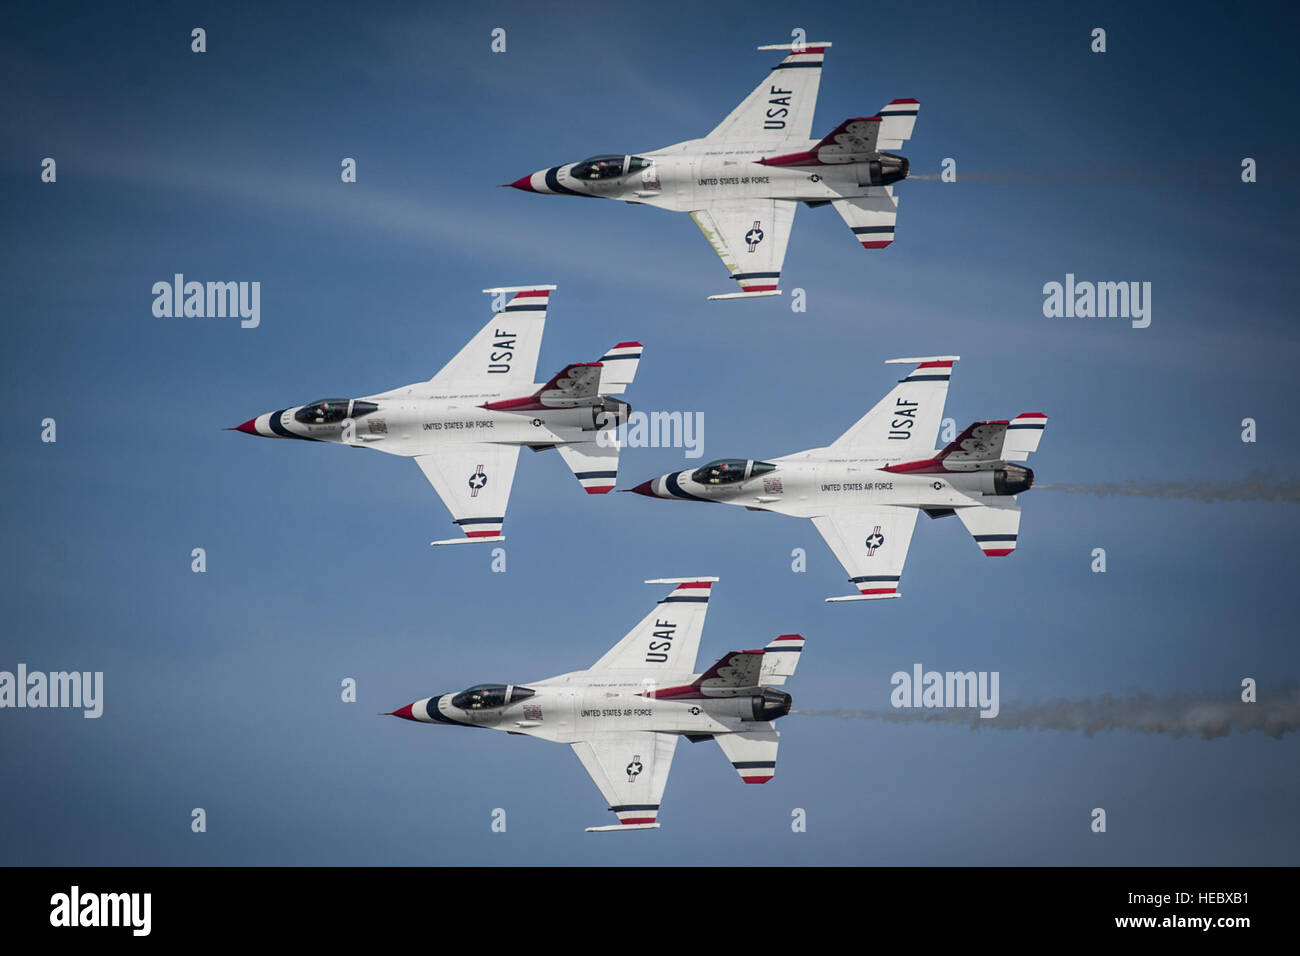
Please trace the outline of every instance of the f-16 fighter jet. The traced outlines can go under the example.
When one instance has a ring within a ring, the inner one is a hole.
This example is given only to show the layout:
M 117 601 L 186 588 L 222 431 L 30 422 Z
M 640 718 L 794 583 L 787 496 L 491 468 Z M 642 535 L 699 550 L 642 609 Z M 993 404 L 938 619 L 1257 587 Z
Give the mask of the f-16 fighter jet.
M 880 249 L 893 242 L 897 207 L 893 185 L 909 176 L 909 160 L 894 153 L 911 136 L 920 105 L 916 99 L 895 99 L 873 116 L 849 118 L 818 140 L 810 135 L 824 56 L 831 43 L 773 44 L 758 49 L 790 51 L 754 91 L 706 136 L 636 155 L 603 155 L 542 170 L 507 185 L 530 192 L 607 198 L 689 212 L 742 291 L 708 297 L 726 299 L 779 294 L 778 283 L 797 204 L 833 206 L 865 249 Z
M 628 490 L 651 497 L 724 503 L 811 519 L 861 594 L 826 599 L 831 602 L 895 598 L 919 511 L 934 519 L 957 515 L 986 556 L 1006 556 L 1015 549 L 1021 515 L 1016 496 L 1033 486 L 1034 472 L 1020 464 L 1038 447 L 1047 419 L 1041 412 L 1024 413 L 1011 420 L 975 422 L 944 448 L 934 452 L 955 356 L 892 359 L 889 363 L 917 366 L 883 399 L 831 445 L 768 460 L 722 459 L 697 469 L 661 476 Z
M 693 673 L 714 577 L 653 579 L 646 583 L 676 585 L 641 622 L 588 669 L 523 684 L 479 684 L 458 693 L 426 697 L 390 713 L 394 716 L 426 723 L 490 728 L 570 745 L 619 820 L 617 825 L 588 827 L 588 832 L 659 828 L 658 812 L 679 737 L 695 742 L 715 740 L 745 783 L 762 784 L 774 777 L 779 738 L 773 722 L 791 711 L 791 696 L 778 688 L 794 673 L 805 641 L 798 635 L 781 635 L 761 649 L 730 651 L 702 673 Z
M 605 494 L 615 487 L 619 450 L 615 429 L 628 418 L 629 406 L 616 398 L 633 381 L 643 349 L 638 342 L 620 342 L 594 362 L 570 364 L 541 386 L 534 379 L 552 284 L 483 290 L 500 297 L 505 304 L 447 365 L 429 380 L 361 398 L 331 398 L 260 415 L 236 427 L 239 432 L 266 437 L 339 443 L 413 458 L 453 516 L 465 537 L 430 542 L 435 545 L 503 541 L 502 528 L 520 449 L 556 449 L 588 494 Z

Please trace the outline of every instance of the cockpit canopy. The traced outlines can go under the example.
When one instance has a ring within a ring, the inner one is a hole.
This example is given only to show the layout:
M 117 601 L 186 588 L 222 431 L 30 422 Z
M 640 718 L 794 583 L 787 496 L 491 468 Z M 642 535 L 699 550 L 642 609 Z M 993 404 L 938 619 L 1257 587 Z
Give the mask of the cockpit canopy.
M 589 158 L 573 166 L 570 173 L 577 180 L 605 180 L 617 178 L 653 165 L 653 161 L 635 156 L 602 155 Z
M 302 424 L 315 425 L 339 423 L 348 418 L 358 418 L 377 410 L 379 406 L 375 403 L 361 400 L 337 399 L 324 399 L 307 404 L 294 413 L 294 420 Z
M 699 484 L 712 485 L 722 485 L 734 483 L 775 470 L 776 466 L 762 461 L 731 459 L 719 459 L 705 465 L 692 473 L 692 480 Z
M 536 691 L 525 687 L 514 685 L 490 684 L 478 684 L 455 695 L 452 699 L 452 705 L 463 710 L 481 710 L 500 707 L 532 697 Z

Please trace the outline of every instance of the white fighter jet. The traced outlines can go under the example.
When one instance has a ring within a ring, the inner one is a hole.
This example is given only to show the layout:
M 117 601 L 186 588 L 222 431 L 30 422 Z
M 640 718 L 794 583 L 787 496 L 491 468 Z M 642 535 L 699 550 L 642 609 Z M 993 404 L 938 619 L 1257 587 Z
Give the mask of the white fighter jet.
M 606 198 L 690 213 L 742 291 L 708 297 L 726 299 L 780 294 L 779 279 L 797 204 L 833 206 L 865 249 L 881 249 L 893 241 L 897 207 L 893 184 L 908 177 L 909 161 L 894 153 L 911 136 L 920 105 L 916 99 L 895 99 L 873 116 L 849 118 L 820 139 L 812 139 L 811 130 L 825 51 L 831 43 L 765 45 L 757 49 L 790 51 L 762 82 L 707 136 L 635 155 L 601 155 L 535 172 L 507 185 L 529 192 Z
M 718 502 L 810 519 L 861 593 L 826 599 L 831 602 L 895 598 L 919 511 L 933 519 L 957 515 L 986 556 L 1006 556 L 1015 549 L 1021 515 L 1016 496 L 1032 487 L 1034 472 L 1020 465 L 1039 445 L 1047 420 L 1041 412 L 1024 413 L 1010 420 L 975 422 L 940 451 L 932 451 L 937 441 L 951 370 L 957 356 L 892 359 L 888 364 L 911 364 L 917 366 L 883 399 L 831 445 L 768 460 L 725 459 L 713 461 L 698 469 L 660 476 L 629 490 L 643 495 L 678 500 Z
M 552 284 L 488 289 L 503 305 L 458 354 L 429 380 L 357 399 L 325 399 L 260 415 L 232 429 L 257 436 L 336 443 L 414 458 L 465 536 L 430 542 L 435 545 L 499 541 L 520 449 L 556 449 L 588 494 L 605 494 L 615 487 L 619 452 L 616 427 L 627 419 L 629 405 L 610 396 L 622 394 L 634 378 L 643 349 L 639 342 L 620 342 L 595 362 L 570 364 L 543 385 L 534 381 Z
M 523 684 L 479 684 L 458 693 L 422 698 L 389 714 L 417 722 L 489 728 L 569 744 L 618 818 L 618 825 L 587 827 L 588 832 L 659 828 L 658 812 L 679 737 L 695 742 L 715 740 L 745 783 L 762 785 L 774 777 L 779 738 L 773 722 L 791 711 L 791 696 L 778 688 L 794 673 L 805 639 L 795 634 L 782 635 L 758 650 L 730 651 L 700 675 L 693 672 L 714 576 L 651 580 L 646 583 L 676 585 L 639 624 L 588 669 Z

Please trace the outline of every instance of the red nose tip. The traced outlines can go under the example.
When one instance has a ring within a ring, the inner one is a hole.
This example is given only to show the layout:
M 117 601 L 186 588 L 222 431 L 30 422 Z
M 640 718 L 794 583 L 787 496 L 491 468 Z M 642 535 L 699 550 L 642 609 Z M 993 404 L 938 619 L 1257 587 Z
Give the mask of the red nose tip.
M 531 175 L 521 178 L 507 185 L 521 190 L 534 192 L 538 191 L 531 186 Z
M 226 429 L 229 430 L 236 430 L 248 434 L 255 435 L 259 435 L 259 433 L 256 429 L 255 424 L 256 419 L 251 419 L 232 429 Z
M 409 704 L 385 715 L 396 716 L 409 720 L 416 720 L 412 713 L 412 705 Z
M 631 492 L 650 497 L 659 497 L 652 488 L 653 480 L 648 480 L 630 489 Z

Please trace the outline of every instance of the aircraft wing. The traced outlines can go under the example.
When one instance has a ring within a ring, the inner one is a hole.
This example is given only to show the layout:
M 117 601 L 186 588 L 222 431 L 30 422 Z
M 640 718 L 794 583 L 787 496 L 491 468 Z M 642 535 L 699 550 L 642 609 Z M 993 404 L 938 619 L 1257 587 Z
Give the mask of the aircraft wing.
M 891 359 L 885 364 L 915 364 L 915 368 L 869 411 L 829 446 L 830 451 L 848 458 L 873 457 L 887 459 L 928 456 L 932 451 L 938 435 L 953 365 L 960 357 L 948 356 Z
M 595 734 L 588 740 L 573 743 L 572 748 L 619 820 L 619 825 L 588 827 L 588 832 L 658 828 L 657 816 L 678 740 L 678 735 L 639 731 L 609 731 Z
M 710 299 L 725 299 L 761 295 L 779 295 L 779 279 L 797 204 L 793 201 L 770 199 L 721 200 L 691 213 L 693 219 L 740 287 L 742 292 L 709 296 Z
M 709 145 L 732 143 L 768 147 L 794 140 L 810 139 L 825 51 L 832 45 L 828 42 L 806 42 L 800 45 L 780 44 L 761 46 L 759 50 L 784 50 L 789 52 L 742 102 L 705 138 Z
M 554 285 L 490 288 L 483 291 L 504 299 L 504 304 L 483 327 L 428 383 L 435 391 L 448 388 L 503 393 L 532 391 L 541 344 L 550 292 L 556 289 Z
M 477 541 L 502 541 L 501 530 L 511 490 L 520 446 L 483 443 L 448 446 L 434 454 L 414 456 L 415 460 L 466 536 L 462 538 L 430 542 L 435 545 L 456 544 Z
M 652 676 L 656 673 L 678 675 L 693 672 L 707 610 L 712 583 L 718 581 L 716 577 L 657 579 L 645 582 L 653 584 L 676 584 L 674 590 L 657 604 L 632 630 L 593 665 L 592 670 L 619 669 L 634 669 Z
M 861 594 L 846 597 L 828 598 L 829 602 L 892 598 L 898 597 L 898 587 L 919 510 L 911 507 L 881 505 L 873 507 L 846 507 L 811 519 Z

